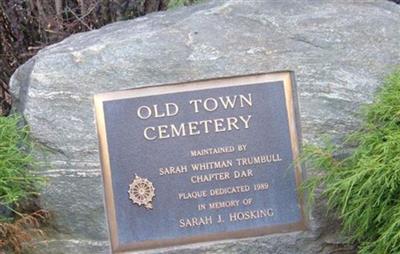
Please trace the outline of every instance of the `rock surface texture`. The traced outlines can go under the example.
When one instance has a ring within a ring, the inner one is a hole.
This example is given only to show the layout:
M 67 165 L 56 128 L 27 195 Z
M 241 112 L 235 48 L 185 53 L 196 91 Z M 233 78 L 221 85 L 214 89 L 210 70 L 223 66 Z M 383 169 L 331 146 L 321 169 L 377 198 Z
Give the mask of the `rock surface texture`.
M 357 112 L 361 104 L 370 102 L 383 77 L 400 63 L 400 6 L 388 1 L 330 1 L 217 0 L 172 11 L 156 13 L 130 21 L 118 22 L 90 32 L 73 35 L 61 42 L 46 48 L 18 69 L 12 77 L 11 85 L 18 110 L 24 114 L 35 139 L 46 148 L 46 152 L 37 155 L 45 158 L 48 163 L 41 171 L 51 180 L 42 197 L 44 206 L 54 214 L 49 241 L 44 248 L 39 248 L 39 253 L 109 253 L 107 228 L 103 206 L 103 192 L 92 101 L 93 95 L 102 92 L 121 90 L 138 86 L 280 70 L 294 70 L 297 77 L 303 136 L 306 141 L 317 143 L 322 134 L 330 134 L 337 138 L 358 126 Z M 329 220 L 326 216 L 323 205 L 317 205 L 312 211 L 309 231 L 275 235 L 236 241 L 219 242 L 165 250 L 169 253 L 254 253 L 295 254 L 329 253 L 343 247 L 335 234 L 336 223 Z

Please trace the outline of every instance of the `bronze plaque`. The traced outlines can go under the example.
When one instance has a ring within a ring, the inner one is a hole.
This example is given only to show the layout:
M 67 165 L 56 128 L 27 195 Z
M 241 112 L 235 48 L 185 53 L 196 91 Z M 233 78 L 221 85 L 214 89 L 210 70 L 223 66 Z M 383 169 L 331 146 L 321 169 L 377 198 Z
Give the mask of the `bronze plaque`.
M 300 165 L 296 161 L 299 151 L 300 133 L 294 76 L 292 72 L 271 73 L 197 81 L 187 83 L 150 86 L 96 95 L 95 102 L 107 215 L 113 254 L 125 251 L 159 248 L 208 241 L 257 236 L 268 234 L 304 230 L 306 225 L 301 196 L 296 192 L 302 178 Z

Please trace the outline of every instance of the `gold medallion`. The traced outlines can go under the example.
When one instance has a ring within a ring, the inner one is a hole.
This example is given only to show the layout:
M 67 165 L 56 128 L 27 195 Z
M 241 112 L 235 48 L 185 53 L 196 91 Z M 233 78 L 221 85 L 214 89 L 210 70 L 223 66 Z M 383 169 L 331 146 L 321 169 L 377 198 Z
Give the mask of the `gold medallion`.
M 133 181 L 129 186 L 129 197 L 135 205 L 136 204 L 140 206 L 144 205 L 143 206 L 148 209 L 152 209 L 153 207 L 151 203 L 153 198 L 155 197 L 155 189 L 152 183 L 148 179 L 140 177 L 135 174 L 135 177 Z

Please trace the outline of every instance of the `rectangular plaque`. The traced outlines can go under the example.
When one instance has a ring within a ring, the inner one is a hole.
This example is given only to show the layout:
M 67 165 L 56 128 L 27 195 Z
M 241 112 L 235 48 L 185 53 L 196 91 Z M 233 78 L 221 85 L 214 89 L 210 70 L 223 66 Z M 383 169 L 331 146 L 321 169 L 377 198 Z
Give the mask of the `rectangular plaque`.
M 301 168 L 297 161 L 300 136 L 294 75 L 291 71 L 197 81 L 186 83 L 144 87 L 96 95 L 95 102 L 105 194 L 106 209 L 113 253 L 135 250 L 158 248 L 208 241 L 258 236 L 266 234 L 305 230 L 306 225 L 301 196 L 296 192 L 302 178 Z

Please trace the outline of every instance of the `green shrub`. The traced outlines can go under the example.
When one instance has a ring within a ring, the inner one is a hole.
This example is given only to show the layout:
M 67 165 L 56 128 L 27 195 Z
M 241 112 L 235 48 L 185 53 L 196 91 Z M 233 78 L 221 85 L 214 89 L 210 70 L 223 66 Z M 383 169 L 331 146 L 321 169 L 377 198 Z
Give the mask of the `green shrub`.
M 17 214 L 18 206 L 21 201 L 36 195 L 44 181 L 43 177 L 34 175 L 32 169 L 38 164 L 33 158 L 30 152 L 33 144 L 29 137 L 29 128 L 26 126 L 20 127 L 21 117 L 15 115 L 7 117 L 0 117 L 0 206 L 4 212 L 4 210 L 10 210 Z M 9 220 L 9 216 L 3 212 L 0 216 L 0 221 Z
M 16 115 L 12 115 L 8 117 L 0 117 L 0 253 L 11 251 L 17 254 L 22 252 L 25 247 L 29 248 L 30 244 L 35 237 L 41 237 L 45 234 L 40 230 L 40 226 L 46 223 L 49 218 L 49 213 L 45 210 L 35 208 L 34 212 L 23 210 L 34 207 L 29 207 L 29 200 L 38 196 L 38 192 L 43 185 L 44 181 L 43 177 L 34 175 L 34 170 L 37 163 L 33 158 L 31 152 L 33 143 L 29 136 L 29 128 L 26 126 L 21 126 L 22 118 Z M 23 208 L 19 205 L 23 203 Z
M 324 148 L 312 146 L 306 146 L 304 150 L 304 158 L 311 170 L 317 170 L 313 177 L 305 182 L 305 187 L 314 190 L 322 183 L 323 189 L 323 196 L 327 198 L 328 208 L 337 213 L 343 224 L 343 232 L 351 242 L 359 245 L 359 254 L 389 254 L 400 253 L 400 68 L 387 78 L 382 88 L 377 94 L 374 103 L 365 107 L 362 112 L 363 120 L 361 128 L 347 137 L 343 144 L 337 146 L 329 144 Z M 353 147 L 351 154 L 344 158 L 335 155 L 342 151 L 343 147 Z M 325 172 L 319 175 L 320 170 Z

